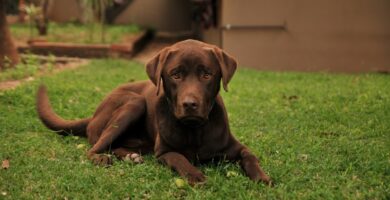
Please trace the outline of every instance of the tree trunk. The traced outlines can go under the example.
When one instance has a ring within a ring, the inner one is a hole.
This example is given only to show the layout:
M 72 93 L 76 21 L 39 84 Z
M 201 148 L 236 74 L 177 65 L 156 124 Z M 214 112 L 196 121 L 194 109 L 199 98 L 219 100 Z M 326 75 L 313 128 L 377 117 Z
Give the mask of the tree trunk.
M 19 55 L 11 37 L 10 31 L 6 20 L 6 13 L 5 11 L 6 5 L 5 5 L 7 0 L 0 0 L 0 70 L 1 70 L 7 67 L 11 67 L 18 63 L 19 61 Z

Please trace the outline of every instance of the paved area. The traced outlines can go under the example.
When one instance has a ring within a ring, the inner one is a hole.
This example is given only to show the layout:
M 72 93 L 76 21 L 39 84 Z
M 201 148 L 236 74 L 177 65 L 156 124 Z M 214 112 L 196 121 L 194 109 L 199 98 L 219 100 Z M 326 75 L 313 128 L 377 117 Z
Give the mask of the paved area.
M 133 58 L 136 61 L 144 64 L 146 63 L 154 57 L 159 51 L 168 46 L 169 46 L 175 42 L 171 41 L 164 41 L 157 39 L 153 39 L 146 47 Z
M 173 44 L 179 41 L 191 38 L 192 34 L 190 32 L 176 33 L 169 33 L 159 32 L 154 39 L 151 40 L 143 50 L 134 57 L 134 60 L 144 64 L 146 63 L 155 56 L 158 52 L 164 48 Z

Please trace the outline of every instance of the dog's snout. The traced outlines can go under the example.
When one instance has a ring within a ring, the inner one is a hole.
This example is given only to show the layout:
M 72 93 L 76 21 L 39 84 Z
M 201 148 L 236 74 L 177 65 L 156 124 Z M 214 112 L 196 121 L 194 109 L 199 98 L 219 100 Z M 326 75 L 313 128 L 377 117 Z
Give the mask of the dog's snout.
M 183 103 L 183 107 L 187 110 L 197 110 L 199 105 L 198 105 L 197 101 L 193 98 L 188 97 L 184 99 Z

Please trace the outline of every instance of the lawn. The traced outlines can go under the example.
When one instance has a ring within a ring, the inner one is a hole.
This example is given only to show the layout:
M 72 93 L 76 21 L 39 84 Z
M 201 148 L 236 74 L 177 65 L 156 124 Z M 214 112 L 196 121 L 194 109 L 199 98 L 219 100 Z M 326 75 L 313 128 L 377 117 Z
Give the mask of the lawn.
M 37 30 L 34 26 L 32 34 L 33 38 L 39 38 L 44 39 L 51 42 L 66 42 L 86 44 L 95 43 L 102 43 L 101 40 L 100 28 L 99 25 L 95 24 L 86 25 L 74 23 L 58 23 L 50 22 L 48 27 L 48 35 L 43 37 L 38 35 Z M 132 35 L 140 32 L 140 28 L 135 25 L 106 25 L 105 32 L 105 43 L 111 44 L 112 43 L 119 43 L 124 40 L 126 36 Z M 31 38 L 30 29 L 28 24 L 14 24 L 10 26 L 11 33 L 14 39 L 25 42 Z
M 12 80 L 17 80 L 24 79 L 24 78 L 36 76 L 39 72 L 48 72 L 52 71 L 55 67 L 56 62 L 55 64 L 56 57 L 52 55 L 50 55 L 45 63 L 41 63 L 38 56 L 33 54 L 23 54 L 21 59 L 22 61 L 18 63 L 18 64 L 11 68 L 7 68 L 7 66 L 5 70 L 0 71 L 0 82 Z
M 231 81 L 229 93 L 222 92 L 228 110 L 232 130 L 240 141 L 248 146 L 259 157 L 264 169 L 276 182 L 275 188 L 251 182 L 242 172 L 237 163 L 224 163 L 198 166 L 208 177 L 206 185 L 193 187 L 187 186 L 177 187 L 175 180 L 179 177 L 176 173 L 157 163 L 153 156 L 146 156 L 145 163 L 138 165 L 117 161 L 112 167 L 104 168 L 94 166 L 87 159 L 85 153 L 89 146 L 85 138 L 59 136 L 45 128 L 37 118 L 35 108 L 35 94 L 39 83 L 44 83 L 48 86 L 50 98 L 57 113 L 68 119 L 90 117 L 105 94 L 120 84 L 128 81 L 146 79 L 143 66 L 131 61 L 117 60 L 94 60 L 89 65 L 73 71 L 67 71 L 54 75 L 40 78 L 15 90 L 7 91 L 0 91 L 0 160 L 9 159 L 10 165 L 8 169 L 0 169 L 0 199 L 178 199 L 376 199 L 390 199 L 390 76 L 377 74 L 346 75 L 321 73 L 295 73 L 261 72 L 241 67 Z

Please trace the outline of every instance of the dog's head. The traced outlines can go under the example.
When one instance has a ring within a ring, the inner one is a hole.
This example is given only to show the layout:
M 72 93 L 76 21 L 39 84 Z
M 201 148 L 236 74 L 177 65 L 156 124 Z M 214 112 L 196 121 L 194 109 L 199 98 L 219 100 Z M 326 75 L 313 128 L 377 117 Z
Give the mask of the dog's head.
M 161 82 L 165 94 L 169 102 L 175 117 L 183 124 L 191 126 L 197 126 L 202 124 L 209 119 L 208 117 L 220 88 L 221 78 L 224 89 L 227 91 L 227 86 L 235 71 L 237 64 L 234 58 L 230 56 L 218 47 L 195 40 L 186 40 L 177 43 L 160 51 L 146 66 L 148 75 L 151 80 L 157 87 L 157 96 L 159 93 Z

